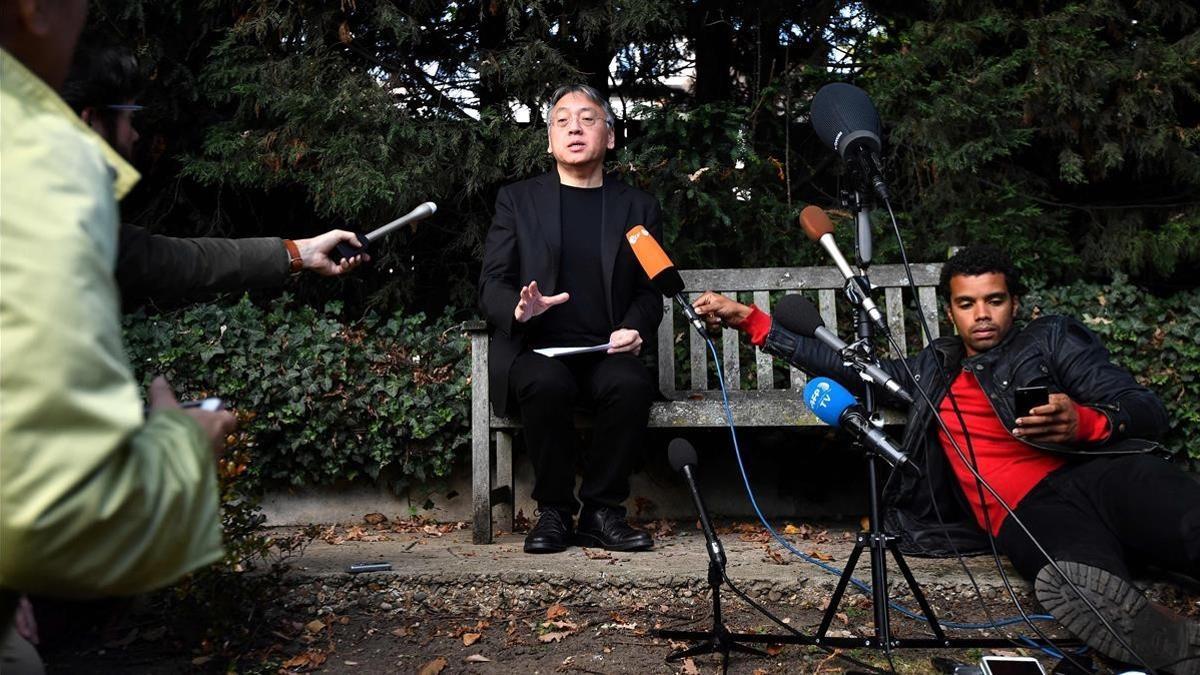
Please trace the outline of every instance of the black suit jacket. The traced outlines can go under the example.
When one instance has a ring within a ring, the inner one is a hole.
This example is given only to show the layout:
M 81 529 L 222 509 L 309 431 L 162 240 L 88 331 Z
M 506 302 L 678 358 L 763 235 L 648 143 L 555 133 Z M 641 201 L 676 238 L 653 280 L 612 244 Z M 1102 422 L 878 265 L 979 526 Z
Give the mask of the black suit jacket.
M 479 285 L 480 305 L 489 325 L 489 388 L 491 401 L 498 412 L 507 414 L 508 372 L 513 361 L 525 346 L 525 335 L 541 317 L 522 324 L 513 319 L 521 287 L 536 280 L 543 295 L 557 294 L 561 246 L 560 180 L 556 169 L 543 175 L 503 187 L 498 193 L 493 221 L 487 236 Z M 612 327 L 637 329 L 644 340 L 652 338 L 662 316 L 662 297 L 651 285 L 623 235 L 634 225 L 644 225 L 659 242 L 662 238 L 659 206 L 655 198 L 607 174 L 603 184 L 603 207 L 601 251 L 603 281 L 606 291 L 606 306 L 593 309 L 606 314 Z

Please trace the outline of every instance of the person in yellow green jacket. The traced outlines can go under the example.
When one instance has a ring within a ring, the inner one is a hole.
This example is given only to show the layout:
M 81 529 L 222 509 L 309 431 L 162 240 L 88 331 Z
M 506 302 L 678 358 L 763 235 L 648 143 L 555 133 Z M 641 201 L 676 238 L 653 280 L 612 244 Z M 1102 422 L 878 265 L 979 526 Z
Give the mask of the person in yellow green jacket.
M 0 629 L 7 630 L 19 593 L 39 593 L 70 598 L 132 594 L 160 588 L 222 556 L 215 456 L 236 424 L 230 412 L 181 409 L 164 378 L 156 378 L 149 391 L 150 410 L 147 416 L 121 339 L 119 298 L 113 272 L 118 229 L 116 199 L 136 184 L 138 173 L 92 133 L 55 92 L 65 76 L 86 12 L 87 0 L 0 0 Z

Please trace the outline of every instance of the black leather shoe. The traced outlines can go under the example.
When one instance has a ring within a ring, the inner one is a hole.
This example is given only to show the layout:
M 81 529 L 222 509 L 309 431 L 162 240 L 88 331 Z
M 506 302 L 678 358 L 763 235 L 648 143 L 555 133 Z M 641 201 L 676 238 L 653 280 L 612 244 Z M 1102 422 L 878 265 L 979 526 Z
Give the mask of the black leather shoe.
M 586 508 L 581 515 L 575 537 L 576 544 L 580 546 L 627 552 L 648 550 L 653 547 L 654 542 L 650 535 L 628 525 L 623 513 L 615 509 L 603 508 L 592 510 Z
M 524 552 L 529 553 L 554 553 L 564 551 L 570 545 L 572 538 L 571 514 L 552 508 L 548 508 L 540 511 L 539 520 L 524 540 Z

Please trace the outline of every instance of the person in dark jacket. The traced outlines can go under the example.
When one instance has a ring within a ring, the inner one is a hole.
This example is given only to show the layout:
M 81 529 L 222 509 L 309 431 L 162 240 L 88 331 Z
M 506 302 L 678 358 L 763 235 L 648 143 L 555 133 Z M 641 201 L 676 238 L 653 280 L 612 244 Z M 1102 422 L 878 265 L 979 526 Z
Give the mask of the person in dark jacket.
M 1138 659 L 1182 673 L 1200 673 L 1200 626 L 1148 601 L 1132 584 L 1131 565 L 1149 564 L 1191 575 L 1200 575 L 1200 483 L 1150 452 L 1158 448 L 1154 440 L 1167 428 L 1167 413 L 1159 398 L 1112 361 L 1099 339 L 1083 323 L 1065 316 L 1044 316 L 1017 328 L 1015 319 L 1023 290 L 1018 272 L 1001 251 L 983 246 L 965 248 L 945 263 L 939 287 L 958 336 L 940 338 L 907 360 L 884 360 L 881 366 L 917 399 L 908 409 L 903 448 L 929 479 L 899 474 L 884 494 L 887 524 L 911 554 L 940 555 L 982 550 L 988 534 L 1024 577 L 1033 581 L 1039 602 L 1072 632 L 1103 653 L 1127 662 Z M 810 373 L 833 377 L 861 396 L 865 384 L 835 353 L 818 341 L 791 333 L 757 309 L 708 291 L 694 303 L 709 323 L 738 327 L 769 352 Z M 1049 403 L 1027 411 L 1015 410 L 1015 390 L 1040 385 L 1050 389 Z M 1117 639 L 1063 580 L 1065 574 L 1116 627 Z M 1061 576 L 1033 541 L 1063 570 Z M 888 405 L 904 407 L 900 400 L 885 400 Z M 925 391 L 933 407 L 915 391 Z
M 353 233 L 337 229 L 309 238 L 292 240 L 275 237 L 229 238 L 204 237 L 184 238 L 154 234 L 136 225 L 120 224 L 116 277 L 124 305 L 131 308 L 150 300 L 172 299 L 194 294 L 281 286 L 292 272 L 311 271 L 324 276 L 336 276 L 351 270 L 370 259 L 365 253 L 336 263 L 328 254 L 343 240 L 357 246 L 359 242 Z M 131 118 L 143 107 L 137 104 L 145 79 L 134 56 L 114 47 L 79 48 L 62 89 L 63 98 L 99 136 L 131 164 L 139 136 Z
M 623 551 L 646 550 L 654 545 L 651 536 L 627 525 L 623 503 L 629 495 L 629 478 L 642 443 L 654 388 L 650 374 L 638 357 L 644 338 L 652 335 L 662 317 L 663 301 L 635 260 L 623 234 L 640 223 L 661 240 L 660 211 L 655 198 L 603 173 L 604 154 L 614 146 L 613 115 L 601 93 L 583 84 L 560 87 L 549 99 L 547 117 L 549 148 L 557 166 L 551 172 L 501 188 L 486 241 L 479 287 L 480 305 L 489 323 L 489 396 L 498 413 L 519 412 L 535 476 L 533 495 L 540 517 L 524 542 L 526 553 L 560 552 L 572 543 Z M 576 435 L 573 419 L 577 404 L 595 408 L 592 448 L 584 458 L 579 500 L 575 499 Z M 592 347 L 608 345 L 600 351 L 551 358 L 533 350 L 558 347 Z M 583 501 L 577 531 L 571 520 Z

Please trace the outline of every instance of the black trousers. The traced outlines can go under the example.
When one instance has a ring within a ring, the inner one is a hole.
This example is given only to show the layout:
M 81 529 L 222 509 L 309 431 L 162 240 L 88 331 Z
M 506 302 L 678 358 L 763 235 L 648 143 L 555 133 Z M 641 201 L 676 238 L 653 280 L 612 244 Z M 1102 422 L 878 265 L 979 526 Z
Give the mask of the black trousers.
M 1152 564 L 1166 569 L 1200 577 L 1200 483 L 1163 459 L 1146 454 L 1114 457 L 1100 457 L 1058 468 L 1036 485 L 1013 509 L 1054 560 L 1077 562 L 1098 567 L 1131 581 L 1130 565 Z M 1024 578 L 1032 580 L 1047 562 L 1010 515 L 1000 528 L 997 544 Z
M 531 352 L 522 352 L 514 361 L 509 372 L 510 398 L 518 406 L 528 450 L 534 467 L 535 483 L 532 496 L 541 509 L 555 508 L 575 514 L 581 500 L 585 508 L 607 507 L 621 509 L 629 494 L 629 476 L 641 451 L 654 388 L 650 374 L 639 358 L 627 353 L 609 355 L 601 353 L 550 358 Z M 576 467 L 579 460 L 578 435 L 574 425 L 574 413 L 580 407 L 589 408 L 595 413 L 591 448 L 583 456 L 583 478 L 578 502 L 574 495 Z

